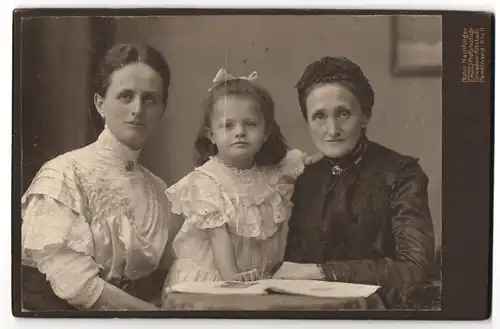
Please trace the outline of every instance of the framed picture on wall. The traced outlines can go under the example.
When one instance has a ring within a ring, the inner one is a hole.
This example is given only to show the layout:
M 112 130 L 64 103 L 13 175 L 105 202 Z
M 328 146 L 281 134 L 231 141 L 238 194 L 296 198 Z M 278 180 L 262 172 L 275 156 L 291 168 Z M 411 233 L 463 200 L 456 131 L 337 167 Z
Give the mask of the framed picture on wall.
M 442 24 L 440 15 L 398 15 L 391 18 L 392 50 L 392 73 L 397 76 L 437 76 L 441 75 L 442 67 L 442 37 L 441 26 Z

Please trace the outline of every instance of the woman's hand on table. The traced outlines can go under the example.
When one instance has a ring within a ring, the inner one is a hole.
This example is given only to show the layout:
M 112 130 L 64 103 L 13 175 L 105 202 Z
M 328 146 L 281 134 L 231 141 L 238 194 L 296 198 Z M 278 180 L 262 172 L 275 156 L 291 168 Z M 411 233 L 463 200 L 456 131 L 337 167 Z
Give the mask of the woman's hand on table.
M 304 263 L 284 262 L 277 272 L 273 275 L 272 279 L 278 279 L 301 280 L 321 280 L 323 279 L 320 271 L 316 264 Z
M 251 270 L 242 272 L 236 274 L 236 281 L 240 281 L 244 282 L 251 281 L 255 281 L 259 279 L 259 273 L 257 269 L 255 269 Z

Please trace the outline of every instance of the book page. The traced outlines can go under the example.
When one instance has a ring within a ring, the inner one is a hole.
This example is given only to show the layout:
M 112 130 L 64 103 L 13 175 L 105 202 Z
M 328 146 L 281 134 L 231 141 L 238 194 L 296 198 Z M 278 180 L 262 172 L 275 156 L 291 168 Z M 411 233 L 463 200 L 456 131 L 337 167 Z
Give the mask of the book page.
M 365 298 L 370 296 L 380 288 L 380 286 L 349 283 L 339 282 L 333 282 L 310 280 L 287 280 L 272 279 L 268 280 L 263 280 L 262 282 L 269 292 L 278 293 L 318 297 L 339 298 Z
M 368 297 L 377 290 L 380 286 L 335 282 L 330 282 L 311 280 L 289 280 L 270 279 L 251 282 L 221 281 L 211 281 L 187 282 L 172 286 L 170 292 L 183 293 L 210 294 L 219 295 L 264 295 L 268 293 L 277 293 L 318 297 L 341 298 L 361 298 Z
M 260 281 L 248 282 L 226 281 L 201 281 L 197 282 L 186 282 L 169 287 L 170 292 L 181 293 L 188 293 L 222 295 L 263 295 L 267 294 L 266 289 L 267 287 Z

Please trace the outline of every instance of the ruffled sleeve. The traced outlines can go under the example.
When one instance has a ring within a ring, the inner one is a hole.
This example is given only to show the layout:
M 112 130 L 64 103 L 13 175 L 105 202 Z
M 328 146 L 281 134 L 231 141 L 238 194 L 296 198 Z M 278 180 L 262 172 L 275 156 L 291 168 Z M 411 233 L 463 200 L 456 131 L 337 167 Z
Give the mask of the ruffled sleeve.
M 185 217 L 185 221 L 182 230 L 186 230 L 193 225 L 200 229 L 208 229 L 222 226 L 231 220 L 235 214 L 235 210 L 228 196 L 223 193 L 221 185 L 205 174 L 195 170 L 165 191 L 172 205 L 171 211 L 175 214 L 181 215 Z
M 91 308 L 101 295 L 105 285 L 105 281 L 98 276 L 100 269 L 92 257 L 63 246 L 53 246 L 41 250 L 33 251 L 31 257 L 36 263 L 39 271 L 45 275 L 55 295 L 77 308 L 82 309 L 87 309 Z
M 294 149 L 288 151 L 285 157 L 281 162 L 279 166 L 281 179 L 289 183 L 294 183 L 297 178 L 303 173 L 305 166 L 306 154 L 298 149 Z
M 282 198 L 283 206 L 290 208 L 292 207 L 291 199 L 293 194 L 295 183 L 298 177 L 304 172 L 305 166 L 305 160 L 307 155 L 303 152 L 297 149 L 287 151 L 286 157 L 280 162 L 279 167 L 277 182 L 275 187 L 278 193 Z
M 76 307 L 85 309 L 91 307 L 99 297 L 104 286 L 104 281 L 98 276 L 100 269 L 93 258 L 94 252 L 92 235 L 87 221 L 88 215 L 85 195 L 81 189 L 77 178 L 70 163 L 63 158 L 58 158 L 47 163 L 40 169 L 21 201 L 22 227 L 22 238 L 23 264 L 36 268 L 47 277 L 55 294 Z
M 22 230 L 23 240 L 23 250 L 25 263 L 30 261 L 29 252 L 36 250 L 42 250 L 47 247 L 58 246 L 65 246 L 78 252 L 93 256 L 94 250 L 90 228 L 87 219 L 89 215 L 85 194 L 81 188 L 77 177 L 70 163 L 56 159 L 43 166 L 37 174 L 32 183 L 22 198 L 21 203 L 21 213 L 23 220 Z

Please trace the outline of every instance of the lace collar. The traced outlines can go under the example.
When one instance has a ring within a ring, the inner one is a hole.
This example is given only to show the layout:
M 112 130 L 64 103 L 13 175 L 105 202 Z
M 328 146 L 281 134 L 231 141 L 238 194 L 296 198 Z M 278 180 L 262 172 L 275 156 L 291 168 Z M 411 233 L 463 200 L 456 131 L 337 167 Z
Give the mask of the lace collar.
M 120 163 L 128 171 L 132 170 L 138 166 L 138 159 L 142 150 L 134 150 L 125 145 L 118 140 L 112 133 L 106 125 L 103 131 L 99 136 L 96 145 L 99 155 L 100 155 L 107 160 Z
M 236 175 L 245 175 L 256 171 L 257 167 L 256 163 L 252 168 L 246 169 L 239 169 L 235 167 L 231 167 L 222 161 L 219 157 L 215 156 L 210 156 L 209 159 L 217 163 L 228 171 Z
M 237 181 L 244 184 L 255 183 L 259 177 L 262 177 L 263 173 L 256 164 L 252 168 L 246 169 L 240 169 L 233 167 L 228 166 L 219 158 L 215 156 L 211 156 L 207 162 L 197 169 L 210 175 L 222 175 L 222 177 L 230 177 L 233 182 Z

